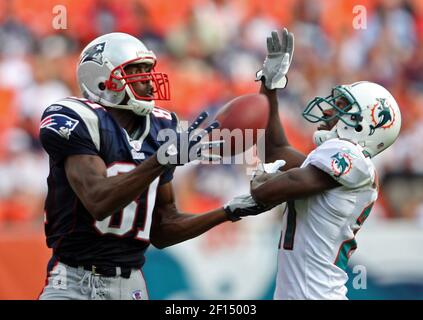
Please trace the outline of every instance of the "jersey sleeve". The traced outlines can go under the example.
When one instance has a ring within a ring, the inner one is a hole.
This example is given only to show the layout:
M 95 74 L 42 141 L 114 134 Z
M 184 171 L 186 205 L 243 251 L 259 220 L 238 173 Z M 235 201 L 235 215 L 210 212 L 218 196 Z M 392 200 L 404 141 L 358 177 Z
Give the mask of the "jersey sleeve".
M 359 148 L 359 147 L 348 141 L 337 139 L 332 139 L 327 141 L 314 150 L 309 156 L 308 163 L 318 168 L 331 176 L 342 185 L 349 188 L 357 188 L 372 182 L 372 171 L 369 162 Z
M 83 114 L 67 107 L 58 104 L 48 107 L 41 118 L 39 136 L 42 145 L 54 163 L 58 163 L 65 159 L 67 156 L 80 154 L 93 155 L 99 154 L 99 140 L 92 136 L 98 134 L 98 119 L 97 115 L 91 111 Z M 93 130 L 97 130 L 94 134 Z

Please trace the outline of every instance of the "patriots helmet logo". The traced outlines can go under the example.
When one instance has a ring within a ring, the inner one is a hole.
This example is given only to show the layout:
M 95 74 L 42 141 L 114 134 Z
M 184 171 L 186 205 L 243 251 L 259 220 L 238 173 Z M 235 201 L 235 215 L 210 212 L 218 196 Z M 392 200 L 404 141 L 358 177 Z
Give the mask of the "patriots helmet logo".
M 352 166 L 352 160 L 350 156 L 347 152 L 338 152 L 332 156 L 331 157 L 332 161 L 331 165 L 334 173 L 334 177 L 339 177 L 344 174 L 346 174 L 351 170 Z
M 54 114 L 48 116 L 42 120 L 40 125 L 40 129 L 45 128 L 49 129 L 55 132 L 68 141 L 71 133 L 76 127 L 78 125 L 79 121 L 62 114 Z
M 92 61 L 101 65 L 103 64 L 103 52 L 105 48 L 106 42 L 102 42 L 94 45 L 87 49 L 84 54 L 81 58 L 80 63 L 81 64 L 88 61 Z

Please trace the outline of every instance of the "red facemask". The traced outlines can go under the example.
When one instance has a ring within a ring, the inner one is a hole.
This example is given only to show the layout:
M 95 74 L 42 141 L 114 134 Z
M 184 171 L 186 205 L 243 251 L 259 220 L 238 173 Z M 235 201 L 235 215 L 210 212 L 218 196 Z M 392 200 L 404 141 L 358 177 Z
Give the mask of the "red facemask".
M 111 71 L 109 79 L 105 81 L 106 89 L 117 92 L 124 90 L 125 86 L 128 85 L 135 98 L 139 100 L 170 100 L 170 93 L 168 75 L 160 72 L 155 72 L 154 66 L 157 63 L 153 57 L 146 57 L 142 58 L 137 58 L 126 62 L 116 67 Z M 151 72 L 132 74 L 126 74 L 124 69 L 127 65 L 134 64 L 134 62 L 141 63 L 144 60 L 154 60 L 154 64 Z M 138 83 L 138 82 L 143 83 L 148 82 L 152 82 L 152 96 L 141 96 L 136 93 L 131 84 Z M 120 83 L 123 79 L 124 84 Z

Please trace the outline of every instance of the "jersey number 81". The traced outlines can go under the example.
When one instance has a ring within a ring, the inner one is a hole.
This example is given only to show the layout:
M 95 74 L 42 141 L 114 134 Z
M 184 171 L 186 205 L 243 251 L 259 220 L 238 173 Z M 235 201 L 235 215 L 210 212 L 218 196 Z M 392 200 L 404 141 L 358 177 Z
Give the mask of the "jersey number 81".
M 96 221 L 95 226 L 98 231 L 102 234 L 110 234 L 122 237 L 135 230 L 135 239 L 149 241 L 150 230 L 152 221 L 152 215 L 154 207 L 159 178 L 156 178 L 149 186 L 146 194 L 145 205 L 145 209 L 140 207 L 141 201 L 138 203 L 134 200 L 125 207 L 118 213 L 116 213 L 101 221 Z M 116 163 L 107 169 L 107 176 L 109 177 L 128 172 L 135 168 L 135 164 L 129 163 Z M 116 214 L 120 214 L 120 222 L 117 226 L 110 223 L 116 219 L 114 219 Z

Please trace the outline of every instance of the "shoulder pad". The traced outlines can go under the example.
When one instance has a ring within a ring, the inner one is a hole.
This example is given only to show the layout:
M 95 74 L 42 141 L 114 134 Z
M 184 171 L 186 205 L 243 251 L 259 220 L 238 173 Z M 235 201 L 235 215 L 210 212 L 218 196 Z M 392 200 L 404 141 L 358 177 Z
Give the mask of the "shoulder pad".
M 152 112 L 152 114 L 155 118 L 162 119 L 166 119 L 171 121 L 172 119 L 172 114 L 171 112 L 167 110 L 156 106 L 156 108 L 155 106 Z
M 99 123 L 99 119 L 93 107 L 86 103 L 81 100 L 73 98 L 66 98 L 61 100 L 60 100 L 46 108 L 43 115 L 43 119 L 53 114 L 67 116 L 75 114 L 79 117 L 78 121 L 80 120 L 84 122 L 87 128 L 92 140 L 98 151 L 100 151 L 100 142 Z M 69 113 L 69 110 L 74 111 Z
M 151 114 L 151 120 L 154 124 L 158 125 L 159 128 L 167 128 L 176 129 L 179 124 L 179 120 L 176 114 L 167 110 L 156 106 L 153 110 Z
M 313 165 L 330 175 L 341 184 L 350 188 L 357 188 L 372 182 L 374 169 L 371 160 L 365 157 L 360 146 L 356 145 L 349 141 L 338 139 L 332 139 L 325 142 L 314 150 L 309 156 L 307 160 L 308 163 Z

